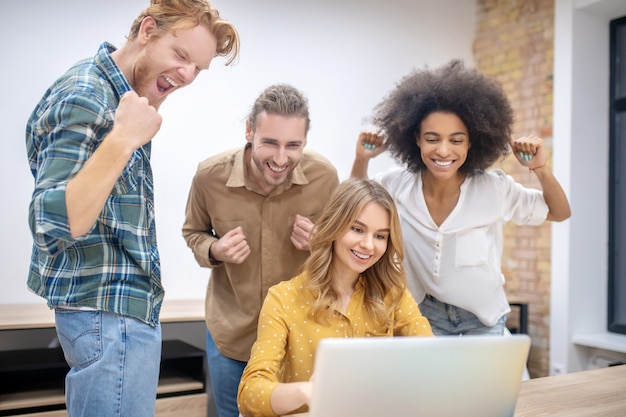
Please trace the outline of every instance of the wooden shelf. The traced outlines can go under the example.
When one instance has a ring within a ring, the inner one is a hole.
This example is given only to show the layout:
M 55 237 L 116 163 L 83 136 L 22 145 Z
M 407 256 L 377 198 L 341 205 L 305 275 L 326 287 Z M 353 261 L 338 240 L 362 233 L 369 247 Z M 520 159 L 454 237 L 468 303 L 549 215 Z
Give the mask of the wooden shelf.
M 65 402 L 64 391 L 63 387 L 49 389 L 24 391 L 13 393 L 6 393 L 0 394 L 0 411 L 13 410 L 17 410 L 27 408 L 31 408 L 63 405 Z
M 175 397 L 161 398 L 156 400 L 156 406 L 155 415 L 159 417 L 206 417 L 207 413 L 206 409 L 207 399 L 207 393 L 201 394 L 194 394 Z M 31 417 L 68 417 L 66 410 L 56 410 L 54 411 L 38 412 L 25 415 Z
M 61 348 L 32 349 L 16 351 L 0 351 L 0 415 L 9 415 L 13 412 L 21 414 L 21 410 L 34 410 L 35 414 L 24 414 L 30 416 L 67 416 L 66 410 L 42 411 L 64 407 L 65 400 L 64 391 L 64 375 L 70 370 L 64 360 Z M 179 340 L 167 340 L 163 342 L 159 383 L 157 390 L 157 404 L 163 404 L 162 400 L 169 400 L 162 407 L 169 409 L 175 404 L 174 409 L 181 411 L 181 407 L 185 408 L 185 402 L 195 399 L 189 406 L 194 410 L 198 409 L 199 398 L 203 398 L 204 415 L 206 416 L 206 402 L 204 366 L 204 351 Z M 195 415 L 186 413 L 181 415 Z
M 26 350 L 0 351 L 0 383 L 3 387 L 0 391 L 0 415 L 5 416 L 17 413 L 26 417 L 68 417 L 65 409 L 53 410 L 64 407 L 64 376 L 68 369 L 60 348 Z M 206 417 L 207 396 L 205 392 L 204 351 L 179 341 L 164 341 L 162 353 L 161 370 L 156 402 L 156 416 L 161 417 Z M 0 330 L 20 330 L 54 328 L 54 312 L 43 302 L 35 304 L 0 305 Z M 171 300 L 165 299 L 160 314 L 160 322 L 165 323 L 204 321 L 204 299 L 184 300 Z M 29 414 L 24 414 L 24 410 L 31 410 Z
M 32 304 L 10 304 L 0 305 L 0 330 L 36 329 L 37 328 L 50 328 L 54 327 L 54 311 L 49 309 L 43 300 L 42 303 Z M 204 312 L 205 306 L 204 299 L 182 300 L 169 300 L 165 299 L 163 303 L 160 315 L 160 319 L 161 323 L 200 321 L 204 321 Z
M 27 408 L 32 408 L 56 406 L 61 406 L 65 404 L 64 388 L 50 388 L 52 389 L 33 390 L 0 394 L 0 411 L 17 410 Z M 196 391 L 201 391 L 205 388 L 203 383 L 183 375 L 178 376 L 168 376 L 160 379 L 157 391 L 157 396 Z
M 187 392 L 194 391 L 201 391 L 205 388 L 203 382 L 190 378 L 189 376 L 168 376 L 160 378 L 157 390 L 157 395 Z

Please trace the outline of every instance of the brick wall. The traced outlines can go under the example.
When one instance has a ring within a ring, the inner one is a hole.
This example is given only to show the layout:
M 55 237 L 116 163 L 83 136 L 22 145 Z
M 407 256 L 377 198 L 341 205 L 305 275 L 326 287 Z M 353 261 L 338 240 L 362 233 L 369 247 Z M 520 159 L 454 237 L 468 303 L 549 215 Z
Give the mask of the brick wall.
M 477 25 L 473 51 L 477 69 L 495 77 L 502 83 L 516 113 L 514 137 L 530 134 L 537 134 L 546 140 L 546 147 L 550 156 L 552 151 L 552 97 L 554 0 L 477 0 Z M 532 341 L 529 363 L 531 377 L 547 376 L 549 372 L 550 256 L 550 223 L 546 222 L 539 227 L 506 225 L 504 232 L 503 272 L 507 280 L 505 287 L 511 301 L 527 302 L 529 306 L 529 331 Z M 511 156 L 497 165 L 526 186 L 540 188 L 539 183 L 534 174 L 523 168 Z M 513 324 L 517 319 L 515 310 L 509 317 L 509 323 Z

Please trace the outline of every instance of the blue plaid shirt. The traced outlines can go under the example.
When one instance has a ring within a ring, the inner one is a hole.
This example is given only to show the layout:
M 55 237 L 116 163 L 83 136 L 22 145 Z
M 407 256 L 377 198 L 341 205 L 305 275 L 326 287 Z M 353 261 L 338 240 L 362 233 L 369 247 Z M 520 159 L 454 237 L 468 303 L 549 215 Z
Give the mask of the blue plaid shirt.
M 30 168 L 34 177 L 35 187 L 29 209 L 29 222 L 34 241 L 28 280 L 28 286 L 32 291 L 46 299 L 50 308 L 62 306 L 92 308 L 137 318 L 153 326 L 157 324 L 161 304 L 164 294 L 160 277 L 160 263 L 156 240 L 152 173 L 150 165 L 150 143 L 136 150 L 117 181 L 97 220 L 88 233 L 78 238 L 71 238 L 65 203 L 66 184 L 84 165 L 113 127 L 115 111 L 121 96 L 132 88 L 109 54 L 116 49 L 111 45 L 103 42 L 95 56 L 78 62 L 49 88 L 29 118 L 26 130 L 26 142 Z

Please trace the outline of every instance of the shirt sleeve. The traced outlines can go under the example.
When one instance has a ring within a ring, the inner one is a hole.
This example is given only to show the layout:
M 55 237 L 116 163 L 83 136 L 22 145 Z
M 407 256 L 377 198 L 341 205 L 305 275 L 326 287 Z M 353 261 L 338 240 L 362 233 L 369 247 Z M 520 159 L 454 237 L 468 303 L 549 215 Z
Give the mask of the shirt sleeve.
M 212 229 L 212 221 L 206 203 L 207 199 L 203 192 L 204 190 L 201 184 L 201 171 L 198 171 L 194 177 L 191 186 L 185 211 L 185 221 L 182 228 L 182 234 L 189 247 L 192 251 L 197 262 L 201 267 L 212 268 L 223 264 L 214 260 L 209 257 L 209 251 L 211 244 L 218 240 L 218 237 L 211 233 Z
M 55 255 L 78 240 L 71 237 L 65 202 L 65 195 L 67 183 L 82 167 L 93 153 L 110 128 L 112 116 L 107 113 L 107 109 L 88 94 L 75 94 L 67 96 L 46 108 L 42 109 L 29 120 L 29 135 L 27 143 L 29 159 L 35 182 L 35 187 L 29 209 L 29 223 L 36 247 L 46 254 Z
M 285 319 L 286 315 L 283 309 L 284 304 L 280 298 L 276 287 L 272 287 L 269 291 L 260 313 L 257 334 L 257 339 L 252 348 L 250 359 L 243 373 L 238 390 L 238 404 L 241 414 L 246 417 L 272 417 L 276 416 L 271 407 L 270 400 L 273 390 L 279 385 L 281 365 L 286 354 L 287 337 L 289 329 Z
M 394 336 L 434 336 L 428 319 L 422 315 L 420 311 L 417 303 L 408 290 L 405 291 L 394 312 L 395 325 Z
M 409 173 L 406 169 L 402 167 L 395 166 L 383 172 L 377 174 L 372 177 L 373 180 L 379 183 L 385 187 L 392 195 L 396 194 L 399 188 L 405 187 L 409 178 L 414 174 Z
M 542 223 L 546 220 L 549 208 L 543 196 L 542 190 L 527 188 L 517 182 L 510 176 L 498 169 L 492 171 L 496 179 L 497 187 L 499 187 L 503 200 L 501 205 L 503 212 L 503 218 L 507 221 L 511 220 L 519 225 L 538 225 Z

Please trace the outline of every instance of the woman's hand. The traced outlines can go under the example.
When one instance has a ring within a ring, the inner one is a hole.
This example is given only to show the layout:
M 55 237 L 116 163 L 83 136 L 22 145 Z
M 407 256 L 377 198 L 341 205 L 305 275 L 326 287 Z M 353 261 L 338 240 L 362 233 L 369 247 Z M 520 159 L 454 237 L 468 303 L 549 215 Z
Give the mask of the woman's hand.
M 371 131 L 363 131 L 359 134 L 356 146 L 356 153 L 351 172 L 351 177 L 360 178 L 367 178 L 369 160 L 377 156 L 387 149 L 387 144 L 381 134 Z
M 363 131 L 359 134 L 356 146 L 356 157 L 371 159 L 377 156 L 386 150 L 387 146 L 382 135 L 372 131 Z
M 545 166 L 547 162 L 544 146 L 544 142 L 543 139 L 533 135 L 529 135 L 515 139 L 511 138 L 510 143 L 514 155 L 520 164 L 532 170 Z
M 287 414 L 299 408 L 304 405 L 310 405 L 311 396 L 313 387 L 312 377 L 309 381 L 300 382 L 282 383 L 275 388 L 271 395 L 270 402 L 272 410 L 278 415 L 282 415 Z

